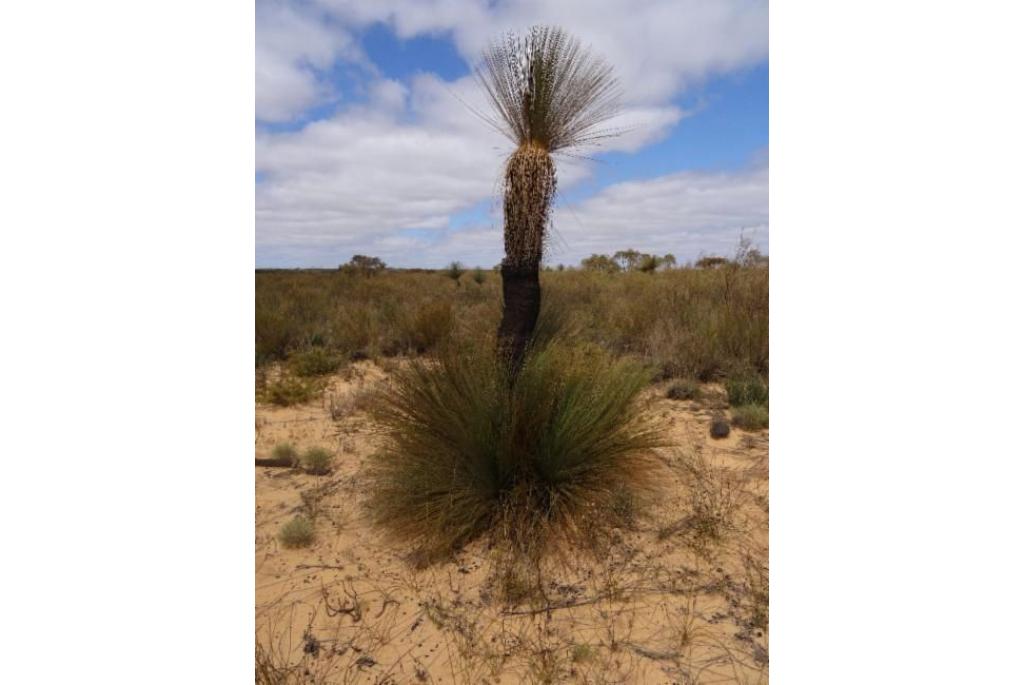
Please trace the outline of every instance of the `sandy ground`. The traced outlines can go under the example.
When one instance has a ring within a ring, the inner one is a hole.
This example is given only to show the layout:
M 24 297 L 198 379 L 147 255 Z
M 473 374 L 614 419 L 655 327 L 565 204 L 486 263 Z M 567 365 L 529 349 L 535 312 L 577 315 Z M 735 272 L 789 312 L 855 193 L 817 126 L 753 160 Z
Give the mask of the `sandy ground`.
M 667 488 L 657 504 L 628 530 L 617 530 L 609 554 L 597 562 L 581 557 L 544 570 L 544 597 L 515 603 L 500 600 L 485 543 L 475 543 L 452 560 L 422 570 L 409 559 L 409 550 L 391 547 L 365 519 L 363 466 L 380 440 L 361 407 L 361 399 L 388 378 L 384 370 L 365 360 L 332 377 L 322 399 L 300 407 L 256 406 L 256 456 L 267 457 L 275 444 L 288 441 L 300 449 L 322 444 L 336 454 L 332 473 L 317 477 L 293 469 L 258 468 L 256 475 L 256 638 L 263 658 L 288 674 L 287 682 L 332 683 L 498 683 L 541 682 L 618 683 L 767 683 L 768 433 L 736 430 L 720 441 L 708 436 L 712 413 L 725 407 L 722 389 L 710 384 L 699 402 L 665 400 L 664 385 L 652 387 L 646 394 L 647 409 L 662 420 L 677 446 L 662 451 Z M 281 525 L 297 513 L 313 514 L 317 540 L 308 549 L 283 549 L 277 538 Z

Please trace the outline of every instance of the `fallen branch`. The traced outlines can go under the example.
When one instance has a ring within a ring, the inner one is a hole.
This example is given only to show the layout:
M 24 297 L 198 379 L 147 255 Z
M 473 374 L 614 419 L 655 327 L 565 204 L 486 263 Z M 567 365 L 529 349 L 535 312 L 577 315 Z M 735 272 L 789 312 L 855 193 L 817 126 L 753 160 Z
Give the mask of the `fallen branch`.
M 268 467 L 291 468 L 294 466 L 293 460 L 288 458 L 257 458 L 255 460 L 255 465 L 258 467 Z

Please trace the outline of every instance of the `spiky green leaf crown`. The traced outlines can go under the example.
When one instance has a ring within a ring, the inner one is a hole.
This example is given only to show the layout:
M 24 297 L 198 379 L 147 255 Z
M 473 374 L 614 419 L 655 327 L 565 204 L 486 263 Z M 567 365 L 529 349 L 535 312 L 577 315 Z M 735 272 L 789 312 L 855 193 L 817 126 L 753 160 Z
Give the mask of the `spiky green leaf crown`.
M 585 145 L 615 134 L 599 127 L 618 113 L 619 88 L 610 67 L 559 28 L 538 26 L 531 29 L 524 35 L 509 34 L 501 41 L 493 44 L 485 51 L 483 61 L 476 73 L 492 104 L 496 116 L 483 118 L 519 146 L 534 144 L 552 152 Z

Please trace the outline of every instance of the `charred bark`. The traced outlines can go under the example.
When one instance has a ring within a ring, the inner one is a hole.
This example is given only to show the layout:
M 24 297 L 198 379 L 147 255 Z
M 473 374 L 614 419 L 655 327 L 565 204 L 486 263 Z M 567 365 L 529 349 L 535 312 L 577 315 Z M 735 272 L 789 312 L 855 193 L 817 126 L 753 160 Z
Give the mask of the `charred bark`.
M 540 309 L 541 295 L 539 280 L 539 268 L 538 264 L 517 266 L 503 263 L 501 267 L 503 300 L 503 312 L 498 331 L 498 340 L 499 354 L 507 369 L 510 383 L 514 381 L 521 368 L 536 325 Z

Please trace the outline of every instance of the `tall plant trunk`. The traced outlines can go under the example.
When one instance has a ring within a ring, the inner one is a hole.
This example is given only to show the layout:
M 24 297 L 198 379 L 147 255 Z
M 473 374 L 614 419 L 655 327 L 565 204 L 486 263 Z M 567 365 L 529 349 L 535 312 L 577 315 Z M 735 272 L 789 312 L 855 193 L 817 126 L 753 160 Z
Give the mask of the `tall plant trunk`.
M 521 368 L 538 319 L 541 300 L 538 265 L 517 267 L 503 262 L 501 270 L 502 280 L 503 310 L 498 332 L 499 353 L 507 368 L 510 382 L 514 381 Z
M 555 169 L 550 154 L 542 147 L 532 143 L 519 147 L 508 160 L 505 177 L 504 218 L 505 258 L 502 263 L 503 312 L 498 331 L 498 352 L 507 369 L 510 384 L 514 383 L 522 366 L 537 323 L 541 301 L 539 271 L 550 204 L 555 190 Z

